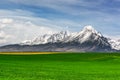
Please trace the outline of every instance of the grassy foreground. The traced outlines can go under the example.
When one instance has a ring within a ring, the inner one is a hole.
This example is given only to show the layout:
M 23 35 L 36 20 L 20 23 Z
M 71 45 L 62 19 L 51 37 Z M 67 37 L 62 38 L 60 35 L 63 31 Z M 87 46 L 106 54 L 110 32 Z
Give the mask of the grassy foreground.
M 120 54 L 116 53 L 111 54 L 109 53 L 86 53 L 78 54 L 72 53 L 74 54 L 68 54 L 62 53 L 60 54 L 44 54 L 26 55 L 19 55 L 11 54 L 13 55 L 7 54 L 0 54 L 0 80 L 120 80 Z

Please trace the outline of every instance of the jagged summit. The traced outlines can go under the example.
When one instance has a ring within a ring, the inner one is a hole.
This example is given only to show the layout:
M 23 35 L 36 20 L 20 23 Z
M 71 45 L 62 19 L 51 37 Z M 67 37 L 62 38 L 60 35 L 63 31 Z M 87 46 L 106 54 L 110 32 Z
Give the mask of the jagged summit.
M 108 39 L 108 40 L 111 45 L 113 49 L 120 50 L 120 39 L 114 40 L 116 39 Z
M 70 40 L 75 40 L 73 41 L 83 43 L 87 41 L 92 41 L 92 42 L 96 40 L 101 37 L 102 37 L 102 34 L 94 29 L 92 26 L 85 26 L 80 32 L 73 36 L 72 37 Z
M 80 33 L 94 33 L 100 36 L 101 36 L 103 35 L 90 25 L 86 26 L 85 26 Z
M 86 26 L 82 29 L 83 30 L 75 34 L 71 33 L 68 31 L 61 31 L 57 33 L 51 34 L 53 35 L 48 35 L 46 34 L 38 37 L 30 41 L 30 40 L 26 42 L 24 40 L 24 43 L 21 43 L 24 45 L 25 44 L 29 45 L 27 44 L 31 45 L 42 44 L 50 43 L 54 43 L 63 42 L 61 43 L 74 42 L 83 43 L 87 42 L 91 41 L 89 42 L 94 42 L 98 40 L 99 40 L 99 43 L 103 44 L 107 44 L 108 46 L 108 43 L 104 40 L 103 39 L 102 33 L 101 35 L 98 31 L 96 31 L 92 26 L 88 25 L 90 26 Z
M 51 43 L 60 42 L 64 42 L 67 37 L 70 36 L 70 32 L 68 31 L 60 31 L 60 32 L 52 34 L 52 35 L 47 34 L 41 35 L 37 37 L 32 40 L 26 40 L 21 43 L 21 45 L 33 45 L 42 44 Z
M 22 44 L 12 45 L 4 46 L 0 48 L 0 51 L 7 51 L 5 50 L 10 51 L 69 51 L 80 52 L 89 51 L 87 52 L 91 51 L 100 52 L 113 51 L 113 49 L 111 47 L 110 43 L 109 43 L 107 38 L 102 35 L 101 33 L 96 30 L 91 26 L 86 26 L 79 32 L 75 33 L 71 33 L 68 31 L 61 31 L 57 33 L 51 34 L 52 35 L 48 34 L 47 34 L 40 36 L 39 36 L 32 40 L 27 40 L 21 43 Z
M 90 25 L 88 25 L 84 27 L 83 30 L 95 31 L 95 29 Z

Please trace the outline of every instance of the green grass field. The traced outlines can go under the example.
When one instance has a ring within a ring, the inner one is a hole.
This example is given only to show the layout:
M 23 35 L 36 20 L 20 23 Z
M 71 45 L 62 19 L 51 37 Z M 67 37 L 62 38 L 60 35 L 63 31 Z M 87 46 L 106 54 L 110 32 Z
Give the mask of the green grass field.
M 7 54 L 0 54 L 0 80 L 120 80 L 120 54 L 118 53 L 111 53 L 113 54 L 107 53 L 84 53 L 78 54 L 72 53 L 74 54 L 67 54 L 62 53 L 58 54 L 38 54 L 32 55 L 34 54 L 28 55 L 19 55 L 11 54 L 13 55 Z

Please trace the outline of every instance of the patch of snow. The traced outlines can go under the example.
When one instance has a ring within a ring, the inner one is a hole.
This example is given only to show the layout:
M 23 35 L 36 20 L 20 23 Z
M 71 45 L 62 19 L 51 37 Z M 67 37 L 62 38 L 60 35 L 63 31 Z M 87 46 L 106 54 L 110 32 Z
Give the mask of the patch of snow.
M 101 40 L 104 44 L 104 40 L 103 42 L 101 38 L 102 36 L 102 34 L 98 32 L 91 26 L 85 26 L 82 31 L 74 33 L 70 33 L 69 31 L 61 31 L 61 32 L 50 35 L 46 34 L 46 35 L 39 36 L 36 38 L 32 40 L 29 40 L 22 43 L 25 44 L 33 45 L 40 44 L 44 44 L 48 43 L 63 42 L 64 43 L 74 41 L 81 43 L 83 43 L 87 41 L 94 41 L 100 38 L 100 42 Z M 91 37 L 92 35 L 92 39 Z
M 120 40 L 119 39 L 117 40 L 109 39 L 109 43 L 110 43 L 113 49 L 120 50 Z

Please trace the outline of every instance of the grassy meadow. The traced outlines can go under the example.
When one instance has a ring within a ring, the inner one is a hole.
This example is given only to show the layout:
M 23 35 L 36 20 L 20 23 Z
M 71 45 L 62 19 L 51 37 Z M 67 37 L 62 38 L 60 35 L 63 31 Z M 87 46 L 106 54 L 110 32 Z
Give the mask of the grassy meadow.
M 120 54 L 118 53 L 58 53 L 57 55 L 57 52 L 51 54 L 46 52 L 42 53 L 33 53 L 35 52 L 29 53 L 31 52 L 25 53 L 19 53 L 15 52 L 17 53 L 0 53 L 0 80 L 120 80 Z

